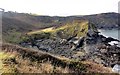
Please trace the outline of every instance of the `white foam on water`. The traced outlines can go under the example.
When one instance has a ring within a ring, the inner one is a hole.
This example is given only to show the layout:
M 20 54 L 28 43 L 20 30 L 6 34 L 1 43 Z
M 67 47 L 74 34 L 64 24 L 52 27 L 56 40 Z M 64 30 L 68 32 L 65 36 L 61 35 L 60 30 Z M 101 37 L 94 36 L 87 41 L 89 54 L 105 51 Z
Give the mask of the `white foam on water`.
M 109 42 L 107 43 L 111 45 L 118 44 L 118 41 L 110 41 L 112 42 Z
M 120 31 L 113 29 L 111 30 L 107 30 L 99 29 L 97 30 L 101 33 L 98 34 L 105 36 L 106 38 L 111 37 L 115 39 L 119 39 L 120 40 L 118 36 L 119 36 L 118 33 Z M 112 41 L 108 43 L 111 45 L 115 45 L 115 44 L 120 47 L 120 42 L 116 41 Z

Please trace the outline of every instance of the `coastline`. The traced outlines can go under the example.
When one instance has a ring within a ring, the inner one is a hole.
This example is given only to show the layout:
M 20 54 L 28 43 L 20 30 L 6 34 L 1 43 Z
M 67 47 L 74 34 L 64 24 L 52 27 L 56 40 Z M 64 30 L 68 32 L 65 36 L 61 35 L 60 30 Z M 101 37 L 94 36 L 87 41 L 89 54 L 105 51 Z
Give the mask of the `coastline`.
M 100 35 L 102 35 L 105 36 L 106 38 L 111 37 L 115 39 L 117 39 L 120 40 L 119 38 L 119 33 L 118 32 L 119 32 L 119 29 L 116 28 L 116 29 L 98 29 L 99 32 L 100 32 Z M 118 41 L 111 41 L 111 42 L 108 42 L 108 44 L 110 44 L 110 45 L 115 45 L 116 44 L 118 47 L 120 47 L 119 42 Z M 112 32 L 114 32 L 112 33 Z M 107 33 L 109 33 L 107 34 Z M 113 35 L 112 35 L 113 34 Z

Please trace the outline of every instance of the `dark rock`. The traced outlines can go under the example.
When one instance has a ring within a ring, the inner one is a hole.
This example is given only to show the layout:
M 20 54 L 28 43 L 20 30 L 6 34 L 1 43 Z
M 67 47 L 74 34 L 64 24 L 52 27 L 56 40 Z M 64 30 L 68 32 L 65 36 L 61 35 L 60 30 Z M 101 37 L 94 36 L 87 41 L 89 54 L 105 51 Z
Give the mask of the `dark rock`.
M 109 38 L 106 38 L 106 42 L 116 41 L 120 42 L 120 41 L 111 37 L 107 37 Z
M 80 38 L 76 47 L 77 48 L 79 48 L 83 46 L 84 44 L 84 37 L 80 37 Z

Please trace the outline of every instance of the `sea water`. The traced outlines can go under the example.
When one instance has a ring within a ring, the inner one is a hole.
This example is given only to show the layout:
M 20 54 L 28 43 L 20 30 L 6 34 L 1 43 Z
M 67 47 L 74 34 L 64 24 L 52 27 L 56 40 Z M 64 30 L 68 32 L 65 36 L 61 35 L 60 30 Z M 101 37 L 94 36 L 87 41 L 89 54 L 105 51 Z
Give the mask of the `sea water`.
M 107 30 L 103 29 L 99 29 L 97 30 L 101 33 L 100 34 L 106 37 L 112 37 L 112 38 L 120 40 L 120 30 L 115 29 L 109 30 L 105 29 Z M 120 46 L 119 42 L 115 41 L 111 41 L 110 43 L 109 41 L 109 44 L 114 45 L 114 44 L 118 44 L 118 46 Z

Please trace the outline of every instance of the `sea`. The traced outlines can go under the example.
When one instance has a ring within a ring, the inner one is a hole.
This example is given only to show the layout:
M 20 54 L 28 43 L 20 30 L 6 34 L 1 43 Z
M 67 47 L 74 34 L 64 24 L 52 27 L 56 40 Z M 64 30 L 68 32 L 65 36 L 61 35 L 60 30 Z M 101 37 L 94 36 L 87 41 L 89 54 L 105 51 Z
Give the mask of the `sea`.
M 103 29 L 99 29 L 97 30 L 101 33 L 98 34 L 104 35 L 106 37 L 112 37 L 112 38 L 120 40 L 120 30 L 116 29 L 110 29 L 112 30 L 105 29 L 107 30 Z M 118 44 L 119 48 L 120 46 L 120 42 L 115 41 L 111 41 L 110 43 L 109 41 L 109 44 L 114 45 L 114 44 Z

